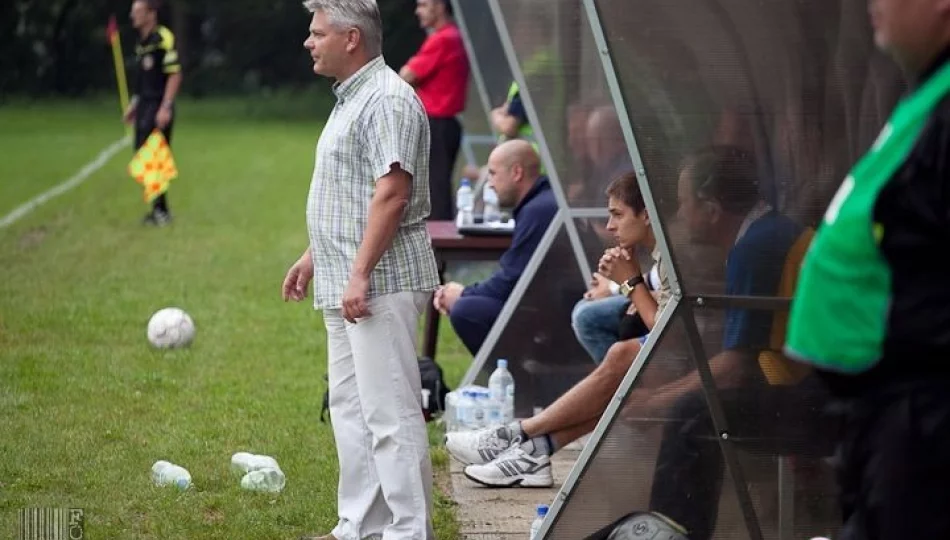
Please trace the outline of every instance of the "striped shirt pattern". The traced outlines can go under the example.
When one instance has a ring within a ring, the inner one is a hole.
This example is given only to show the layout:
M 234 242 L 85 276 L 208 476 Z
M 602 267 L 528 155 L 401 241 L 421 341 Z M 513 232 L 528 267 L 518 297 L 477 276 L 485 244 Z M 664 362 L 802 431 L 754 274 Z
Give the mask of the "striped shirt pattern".
M 357 253 L 366 230 L 370 204 L 377 180 L 389 173 L 394 163 L 413 176 L 410 200 L 391 246 L 371 274 L 369 298 L 406 291 L 432 291 L 440 284 L 437 268 L 425 222 L 430 212 L 429 189 L 430 130 L 422 105 L 411 86 L 405 82 L 378 56 L 349 78 L 333 87 L 337 102 L 318 141 L 306 213 L 314 264 L 314 305 L 316 309 L 338 309 Z

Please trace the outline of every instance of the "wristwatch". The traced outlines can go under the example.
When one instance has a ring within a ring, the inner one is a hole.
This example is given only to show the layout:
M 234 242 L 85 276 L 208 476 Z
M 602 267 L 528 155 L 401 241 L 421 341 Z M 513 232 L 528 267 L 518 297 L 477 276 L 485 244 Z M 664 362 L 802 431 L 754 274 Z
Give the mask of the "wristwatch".
M 620 294 L 626 297 L 630 295 L 633 292 L 637 285 L 646 283 L 644 279 L 641 275 L 636 275 L 628 280 L 621 284 L 619 290 Z

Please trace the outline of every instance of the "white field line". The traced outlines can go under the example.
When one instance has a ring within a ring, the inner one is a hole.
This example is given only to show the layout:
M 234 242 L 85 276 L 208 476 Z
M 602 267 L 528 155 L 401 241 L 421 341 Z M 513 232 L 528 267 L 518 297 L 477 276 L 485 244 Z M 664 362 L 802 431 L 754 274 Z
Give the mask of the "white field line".
M 78 186 L 106 164 L 117 153 L 132 142 L 129 137 L 123 137 L 102 150 L 97 157 L 80 169 L 76 174 L 59 184 L 42 193 L 18 207 L 0 219 L 0 229 L 6 228 L 27 215 L 40 206 L 52 199 L 61 195 Z

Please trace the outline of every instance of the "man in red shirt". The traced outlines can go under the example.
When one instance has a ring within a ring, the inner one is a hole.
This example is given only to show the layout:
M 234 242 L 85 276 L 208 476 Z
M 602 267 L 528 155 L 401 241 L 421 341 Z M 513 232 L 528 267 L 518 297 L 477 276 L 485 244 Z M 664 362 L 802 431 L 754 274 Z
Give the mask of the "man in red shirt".
M 461 140 L 461 125 L 456 117 L 465 107 L 469 70 L 469 65 L 461 35 L 457 27 L 452 21 L 452 8 L 449 0 L 417 0 L 416 14 L 422 27 L 430 33 L 419 50 L 400 71 L 400 76 L 415 88 L 430 121 L 431 142 L 430 159 L 430 193 L 431 205 L 430 220 L 453 220 L 455 215 L 452 192 L 452 175 Z

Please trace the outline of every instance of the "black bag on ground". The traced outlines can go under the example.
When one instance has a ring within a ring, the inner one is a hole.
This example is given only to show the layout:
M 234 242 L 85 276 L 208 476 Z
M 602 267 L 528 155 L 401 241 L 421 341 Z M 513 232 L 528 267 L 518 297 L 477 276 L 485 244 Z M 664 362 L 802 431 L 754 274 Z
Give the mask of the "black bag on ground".
M 423 357 L 418 359 L 422 388 L 429 390 L 429 397 L 428 408 L 422 409 L 427 422 L 431 420 L 435 414 L 444 411 L 446 395 L 450 392 L 449 386 L 445 383 L 442 368 L 429 357 Z M 329 409 L 329 388 L 324 392 L 322 408 L 319 421 L 324 422 L 330 418 Z
M 435 414 L 445 411 L 445 402 L 446 396 L 450 391 L 450 389 L 444 380 L 443 372 L 440 366 L 432 359 L 428 357 L 421 357 L 419 360 L 419 367 L 421 378 L 422 388 L 429 391 L 429 397 L 428 408 L 424 407 L 423 412 L 427 421 L 430 421 Z

